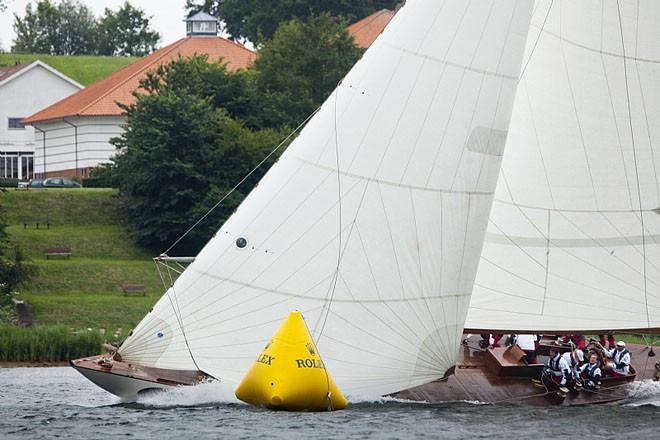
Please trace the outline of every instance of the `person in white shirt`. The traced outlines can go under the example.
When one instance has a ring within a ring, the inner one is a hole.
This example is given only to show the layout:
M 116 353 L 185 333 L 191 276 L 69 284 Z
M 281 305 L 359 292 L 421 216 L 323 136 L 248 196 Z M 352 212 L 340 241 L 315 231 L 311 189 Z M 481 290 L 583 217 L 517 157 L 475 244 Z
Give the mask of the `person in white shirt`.
M 565 386 L 571 377 L 571 368 L 568 362 L 564 357 L 560 355 L 558 350 L 554 347 L 550 349 L 550 357 L 546 368 L 545 373 L 551 377 L 553 381 L 560 383 L 561 386 Z
M 571 368 L 571 377 L 576 380 L 579 376 L 579 371 L 581 367 L 585 364 L 583 351 L 576 347 L 573 351 L 562 353 L 562 357 L 567 361 Z
M 614 376 L 623 376 L 628 375 L 630 366 L 631 358 L 629 351 L 625 347 L 625 341 L 618 341 L 615 348 L 608 351 L 603 349 L 603 353 L 607 358 L 612 359 L 612 362 L 608 362 L 609 370 Z
M 537 336 L 532 334 L 517 334 L 512 336 L 513 344 L 518 345 L 525 353 L 525 360 L 527 364 L 531 364 L 536 363 L 536 348 Z
M 598 358 L 596 354 L 591 354 L 589 358 L 589 362 L 584 364 L 580 369 L 580 377 L 583 381 L 586 389 L 598 388 L 602 374 Z

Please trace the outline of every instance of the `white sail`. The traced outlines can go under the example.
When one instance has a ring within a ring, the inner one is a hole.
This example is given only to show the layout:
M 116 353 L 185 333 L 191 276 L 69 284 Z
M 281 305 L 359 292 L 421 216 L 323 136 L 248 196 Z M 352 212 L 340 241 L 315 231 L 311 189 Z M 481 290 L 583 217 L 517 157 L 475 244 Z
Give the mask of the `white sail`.
M 650 0 L 628 1 L 544 1 L 538 2 L 532 21 L 524 63 L 528 63 L 518 88 L 510 131 L 466 326 L 472 329 L 524 331 L 581 331 L 660 328 L 660 111 L 660 2 Z
M 301 311 L 333 378 L 344 393 L 389 393 L 437 379 L 454 365 L 499 169 L 532 10 L 532 1 L 459 1 L 409 0 L 266 176 L 121 347 L 119 352 L 128 363 L 175 369 L 196 368 L 230 383 L 238 383 L 275 330 L 291 310 Z

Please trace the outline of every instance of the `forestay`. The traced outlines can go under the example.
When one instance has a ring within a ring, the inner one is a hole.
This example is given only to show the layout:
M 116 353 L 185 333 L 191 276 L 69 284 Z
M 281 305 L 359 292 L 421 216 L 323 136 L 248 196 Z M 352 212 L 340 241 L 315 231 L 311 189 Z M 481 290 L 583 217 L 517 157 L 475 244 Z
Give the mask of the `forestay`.
M 459 1 L 409 0 L 275 165 L 122 346 L 119 353 L 126 362 L 165 368 L 184 369 L 197 368 L 231 384 L 239 382 L 267 341 L 291 310 L 301 311 L 333 378 L 344 394 L 385 394 L 438 379 L 454 365 L 496 182 L 531 15 L 532 1 Z
M 650 0 L 630 1 L 543 1 L 537 3 L 527 44 L 525 63 L 529 60 L 517 92 L 508 141 L 467 322 L 468 328 L 537 332 L 651 329 L 660 327 L 660 215 L 660 163 L 660 2 Z

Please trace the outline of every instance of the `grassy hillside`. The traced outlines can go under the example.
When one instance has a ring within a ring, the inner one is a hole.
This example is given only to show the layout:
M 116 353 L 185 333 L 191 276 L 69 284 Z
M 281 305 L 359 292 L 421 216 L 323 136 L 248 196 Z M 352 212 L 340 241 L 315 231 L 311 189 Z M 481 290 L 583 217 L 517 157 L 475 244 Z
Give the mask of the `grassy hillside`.
M 24 54 L 0 53 L 0 65 L 12 65 L 18 63 L 29 63 L 38 59 L 85 86 L 93 83 L 139 59 L 134 57 L 129 58 L 121 57 L 99 56 L 58 56 L 34 54 Z
M 0 194 L 8 231 L 38 268 L 38 275 L 30 284 L 21 290 L 20 297 L 32 305 L 39 326 L 60 324 L 73 328 L 105 328 L 112 334 L 119 327 L 124 335 L 145 315 L 165 290 L 150 254 L 132 244 L 125 229 L 120 223 L 119 206 L 116 190 L 104 189 L 31 189 L 27 191 L 10 190 Z M 43 248 L 68 245 L 72 250 L 71 258 L 45 259 Z M 124 296 L 120 285 L 138 283 L 147 285 L 147 296 Z M 49 217 L 51 222 L 50 230 L 42 226 L 38 229 L 33 224 L 23 225 L 23 217 Z

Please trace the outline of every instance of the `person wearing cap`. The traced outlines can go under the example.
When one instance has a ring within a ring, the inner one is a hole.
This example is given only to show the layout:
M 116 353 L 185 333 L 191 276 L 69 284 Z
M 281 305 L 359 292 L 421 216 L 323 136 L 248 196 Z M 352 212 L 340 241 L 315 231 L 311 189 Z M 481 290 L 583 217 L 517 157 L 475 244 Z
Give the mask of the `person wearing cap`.
M 581 367 L 585 364 L 584 353 L 580 348 L 576 348 L 569 352 L 562 353 L 562 356 L 568 363 L 571 369 L 571 377 L 575 379 L 579 378 L 579 371 Z
M 567 360 L 560 354 L 558 349 L 553 346 L 550 350 L 550 356 L 545 372 L 554 382 L 559 382 L 561 386 L 565 386 L 571 377 L 571 367 Z
M 608 363 L 609 367 L 610 367 L 608 371 L 615 376 L 626 376 L 629 372 L 631 357 L 629 351 L 625 347 L 625 341 L 618 341 L 615 348 L 608 351 L 603 351 L 606 357 L 612 360 L 614 362 Z

